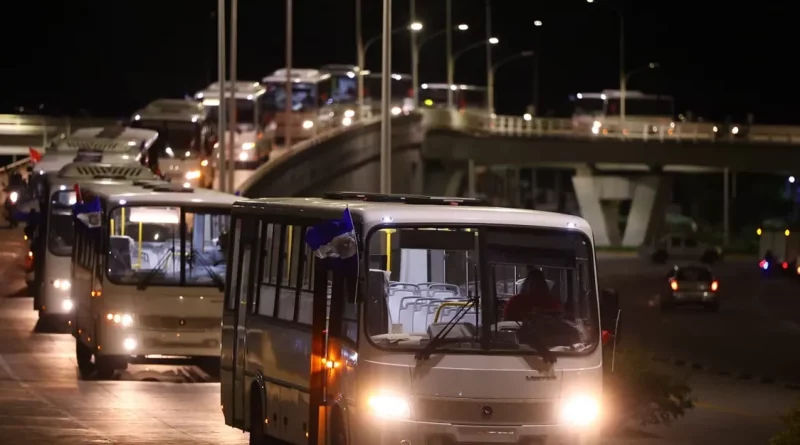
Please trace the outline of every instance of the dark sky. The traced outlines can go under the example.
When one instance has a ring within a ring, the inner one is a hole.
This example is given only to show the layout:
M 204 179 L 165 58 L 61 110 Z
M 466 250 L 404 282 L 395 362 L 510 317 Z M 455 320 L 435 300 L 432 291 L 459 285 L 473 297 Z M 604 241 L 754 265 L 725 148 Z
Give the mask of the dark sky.
M 602 3 L 612 1 L 626 16 L 627 66 L 630 70 L 653 60 L 661 63 L 661 69 L 634 76 L 628 88 L 674 95 L 677 111 L 693 110 L 696 115 L 719 119 L 729 115 L 740 121 L 750 111 L 758 122 L 797 123 L 800 119 L 797 69 L 794 64 L 797 52 L 796 14 L 800 8 L 783 2 L 734 3 L 720 2 L 596 0 L 592 5 L 582 0 L 492 0 L 494 34 L 502 41 L 495 48 L 494 61 L 523 50 L 540 49 L 540 108 L 562 109 L 571 93 L 618 87 L 618 20 L 615 12 Z M 0 70 L 2 112 L 19 105 L 35 106 L 41 102 L 54 110 L 81 110 L 100 115 L 125 115 L 155 98 L 190 95 L 216 78 L 216 0 L 60 0 L 26 0 L 5 11 L 3 61 Z M 354 0 L 295 0 L 295 67 L 314 68 L 326 63 L 355 63 Z M 239 78 L 256 80 L 284 65 L 285 10 L 283 0 L 240 0 Z M 499 113 L 521 114 L 532 97 L 532 61 L 520 60 L 498 71 L 496 105 Z M 454 0 L 454 23 L 469 23 L 470 30 L 454 40 L 454 48 L 461 48 L 485 37 L 483 0 Z M 420 67 L 422 81 L 445 82 L 444 38 L 425 47 Z M 485 53 L 478 49 L 460 59 L 456 71 L 457 83 L 485 84 Z M 444 0 L 418 0 L 418 17 L 429 31 L 444 28 Z M 381 25 L 381 0 L 364 0 L 364 38 L 379 34 Z M 408 38 L 401 34 L 394 39 L 394 72 L 410 72 Z M 409 0 L 394 0 L 394 25 L 408 24 Z M 380 66 L 380 51 L 376 45 L 368 55 L 367 67 L 376 71 Z M 544 27 L 533 27 L 534 20 L 542 20 Z

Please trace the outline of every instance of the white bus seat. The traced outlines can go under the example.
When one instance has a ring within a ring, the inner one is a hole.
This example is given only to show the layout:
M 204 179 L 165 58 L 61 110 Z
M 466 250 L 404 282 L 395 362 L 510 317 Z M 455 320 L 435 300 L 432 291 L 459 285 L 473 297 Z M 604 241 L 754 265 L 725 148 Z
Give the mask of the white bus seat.
M 391 291 L 404 290 L 408 290 L 413 291 L 419 295 L 420 289 L 418 285 L 412 283 L 394 282 L 389 285 Z
M 438 323 L 448 322 L 454 319 L 454 318 L 459 312 L 463 307 L 447 306 L 442 309 Z M 466 312 L 461 319 L 462 323 L 464 321 L 475 324 L 476 320 L 476 316 L 477 312 L 475 307 L 470 307 Z
M 407 333 L 412 332 L 411 329 L 413 320 L 414 302 L 421 297 L 415 296 L 407 296 L 400 299 L 399 312 L 399 317 L 397 322 L 403 326 L 403 332 Z
M 435 290 L 435 289 L 429 292 L 429 297 L 433 298 L 444 299 L 448 299 L 457 298 L 458 294 L 451 290 Z
M 411 297 L 416 297 L 420 296 L 411 290 L 397 290 L 393 293 L 390 292 L 387 298 L 387 302 L 393 323 L 399 323 L 400 315 L 401 302 L 406 298 Z
M 427 291 L 427 295 L 431 296 L 433 292 L 440 291 L 451 291 L 453 294 L 458 295 L 460 294 L 460 289 L 455 285 L 443 283 L 429 283 L 426 289 Z
M 415 299 L 411 305 L 409 305 L 406 318 L 404 319 L 410 322 L 407 327 L 404 321 L 404 329 L 410 329 L 403 332 L 426 332 L 417 330 L 424 324 L 425 319 L 424 314 L 425 308 L 432 302 L 441 302 L 440 300 L 424 297 Z M 421 313 L 423 317 L 419 317 Z

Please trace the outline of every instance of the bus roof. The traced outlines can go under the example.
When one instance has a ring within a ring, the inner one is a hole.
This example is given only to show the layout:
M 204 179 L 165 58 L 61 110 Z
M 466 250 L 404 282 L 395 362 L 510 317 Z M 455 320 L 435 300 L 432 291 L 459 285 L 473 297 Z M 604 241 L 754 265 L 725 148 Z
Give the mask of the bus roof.
M 202 103 L 193 100 L 181 99 L 159 99 L 152 102 L 145 107 L 137 111 L 133 116 L 133 120 L 138 120 L 142 119 L 149 120 L 157 120 L 191 122 L 195 122 L 205 119 L 207 113 Z
M 157 184 L 161 187 L 146 188 L 137 181 L 132 184 L 97 184 L 93 183 L 86 186 L 85 189 L 107 201 L 121 201 L 129 205 L 181 206 L 189 206 L 223 208 L 229 208 L 239 199 L 237 196 L 208 189 L 186 189 L 164 181 L 149 181 L 153 186 Z
M 419 197 L 421 203 L 430 198 L 432 204 L 408 204 L 401 202 L 367 201 L 346 197 L 342 199 L 314 198 L 266 198 L 239 200 L 234 207 L 236 213 L 261 214 L 279 210 L 283 216 L 290 212 L 301 215 L 329 217 L 334 214 L 343 212 L 348 207 L 352 213 L 359 216 L 368 224 L 373 225 L 390 221 L 394 223 L 435 224 L 482 224 L 556 228 L 561 229 L 572 228 L 583 232 L 591 239 L 592 233 L 588 222 L 580 217 L 549 212 L 522 209 L 493 207 L 478 205 L 453 205 L 452 202 L 460 202 L 463 198 L 443 198 Z
M 325 80 L 331 77 L 330 73 L 321 71 L 316 69 L 293 69 L 291 71 L 291 78 L 293 83 L 317 83 Z M 285 83 L 287 79 L 287 70 L 283 68 L 277 70 L 270 75 L 263 78 L 261 83 Z
M 233 87 L 235 98 L 240 99 L 253 100 L 265 93 L 265 90 L 259 82 L 251 81 L 237 81 Z M 208 86 L 203 90 L 197 92 L 194 96 L 196 100 L 202 100 L 203 106 L 219 106 L 219 99 L 220 87 L 219 82 L 214 82 Z
M 158 136 L 156 131 L 145 129 L 140 129 L 121 126 L 113 126 L 111 127 L 97 127 L 80 129 L 67 136 L 54 141 L 47 147 L 46 152 L 69 153 L 75 153 L 81 150 L 87 150 L 107 152 L 125 152 L 140 151 L 148 148 L 154 143 Z
M 118 164 L 87 162 L 72 162 L 61 168 L 54 176 L 66 179 L 111 179 L 132 180 L 158 179 L 158 176 L 148 168 L 137 163 L 133 163 L 126 165 L 122 164 Z
M 445 83 L 423 83 L 421 86 L 422 89 L 447 90 L 449 85 Z M 456 86 L 458 90 L 475 91 L 485 91 L 487 87 L 480 86 L 468 85 L 460 84 Z
M 577 99 L 597 99 L 601 100 L 614 99 L 618 99 L 622 96 L 619 90 L 603 90 L 602 92 L 596 93 L 586 93 L 582 92 L 576 94 Z M 662 95 L 646 94 L 640 91 L 626 90 L 625 94 L 626 100 L 631 99 L 631 100 L 640 99 L 663 100 L 672 100 L 672 97 L 667 95 Z

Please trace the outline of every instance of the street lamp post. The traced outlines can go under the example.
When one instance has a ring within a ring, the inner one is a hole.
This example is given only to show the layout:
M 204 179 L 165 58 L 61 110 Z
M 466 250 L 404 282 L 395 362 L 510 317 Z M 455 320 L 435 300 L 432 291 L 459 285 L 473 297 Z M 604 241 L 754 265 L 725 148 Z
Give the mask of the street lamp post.
M 418 103 L 418 52 L 416 51 L 417 43 L 417 36 L 415 32 L 412 32 L 410 37 L 412 76 L 412 100 L 415 108 Z M 416 23 L 416 0 L 409 0 L 410 14 L 409 16 L 412 23 Z
M 469 51 L 479 48 L 487 43 L 493 45 L 499 44 L 499 39 L 495 37 L 491 37 L 491 38 L 477 42 L 453 54 L 448 63 L 448 91 L 449 95 L 448 98 L 451 99 L 452 93 L 455 87 L 454 74 L 455 68 L 455 64 L 458 58 Z M 453 102 L 449 99 L 448 103 L 451 107 Z
M 359 110 L 359 120 L 363 115 L 363 103 L 364 81 L 362 72 L 365 64 L 364 57 L 364 44 L 362 35 L 361 0 L 356 0 L 356 28 L 357 50 L 357 58 L 358 72 L 356 73 L 357 77 L 357 102 Z
M 383 40 L 381 86 L 381 101 L 382 105 L 381 114 L 380 166 L 380 192 L 386 194 L 391 193 L 391 112 L 390 108 L 391 104 L 391 38 L 393 33 L 391 29 L 391 12 L 392 0 L 383 0 Z M 360 69 L 359 76 L 363 75 Z
M 645 65 L 643 65 L 627 73 L 622 73 L 620 85 L 620 120 L 622 125 L 624 126 L 626 119 L 625 115 L 626 103 L 626 93 L 628 81 L 633 75 L 646 70 L 655 69 L 660 67 L 659 63 L 652 62 Z
M 447 33 L 448 29 L 442 29 L 418 41 L 418 45 L 412 47 L 412 81 L 414 85 L 414 102 L 415 106 L 418 106 L 418 86 L 419 88 L 418 69 L 419 59 L 422 48 L 428 43 L 436 38 L 441 36 Z M 459 24 L 452 29 L 463 32 L 468 30 L 469 26 L 466 24 Z
M 450 110 L 453 106 L 452 78 L 454 77 L 453 70 L 453 65 L 452 61 L 453 57 L 452 48 L 452 9 L 451 0 L 446 0 L 446 52 L 447 56 L 446 58 L 448 62 L 447 69 L 448 84 L 447 87 L 447 99 L 448 107 Z
M 541 56 L 541 32 L 536 32 L 536 47 L 535 49 L 536 55 L 533 61 L 534 65 L 533 82 L 533 107 L 532 114 L 535 116 L 539 115 L 539 67 Z M 544 26 L 541 20 L 534 20 L 534 26 L 538 28 Z
M 368 50 L 375 43 L 384 38 L 408 29 L 413 33 L 421 31 L 424 27 L 422 23 L 418 22 L 412 22 L 411 24 L 405 27 L 400 27 L 393 29 L 389 32 L 374 37 L 370 39 L 362 46 L 360 46 L 358 53 L 358 71 L 357 75 L 359 80 L 357 84 L 358 91 L 357 92 L 359 107 L 363 106 L 364 94 L 364 88 L 363 77 L 365 70 L 365 61 Z
M 226 19 L 225 8 L 226 4 L 225 0 L 218 0 L 218 68 L 219 90 L 219 107 L 217 120 L 218 130 L 217 144 L 218 156 L 218 185 L 220 190 L 224 192 L 226 185 L 226 113 L 226 71 Z
M 618 15 L 619 25 L 619 70 L 620 92 L 620 114 L 621 122 L 624 123 L 626 114 L 625 105 L 626 92 L 625 77 L 625 42 L 624 35 L 625 37 L 624 15 L 622 10 L 610 3 L 604 3 L 608 6 Z M 594 3 L 595 0 L 585 0 L 589 3 Z
M 231 0 L 231 24 L 230 47 L 230 57 L 229 80 L 231 87 L 230 93 L 229 126 L 229 146 L 227 147 L 228 153 L 226 157 L 228 164 L 226 168 L 226 184 L 224 190 L 228 193 L 233 193 L 234 189 L 235 163 L 235 133 L 237 118 L 236 100 L 237 64 L 237 58 L 238 16 L 238 0 Z
M 488 77 L 487 86 L 487 92 L 488 112 L 491 114 L 495 112 L 494 105 L 494 90 L 495 74 L 498 68 L 513 61 L 524 58 L 533 57 L 535 53 L 532 51 L 524 51 L 508 57 L 491 66 Z

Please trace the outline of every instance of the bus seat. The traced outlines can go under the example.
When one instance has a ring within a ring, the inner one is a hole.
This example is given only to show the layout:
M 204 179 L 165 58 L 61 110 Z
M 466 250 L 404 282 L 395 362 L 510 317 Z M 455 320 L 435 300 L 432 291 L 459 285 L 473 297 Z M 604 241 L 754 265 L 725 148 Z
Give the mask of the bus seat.
M 420 293 L 420 289 L 417 284 L 400 282 L 392 282 L 389 286 L 391 291 L 403 290 L 412 291 L 418 294 Z
M 442 291 L 449 291 L 456 295 L 460 295 L 460 290 L 458 286 L 450 284 L 442 283 L 428 283 L 428 285 L 426 288 L 428 296 L 432 296 L 433 292 Z
M 398 290 L 393 293 L 390 292 L 389 296 L 387 298 L 387 304 L 393 321 L 398 322 L 400 316 L 401 302 L 406 298 L 411 297 L 415 297 L 418 295 L 412 291 L 408 290 Z
M 427 327 L 426 319 L 428 310 L 431 305 L 440 305 L 443 300 L 427 297 L 415 299 L 412 309 L 411 326 L 411 332 L 424 332 Z
M 451 290 L 437 290 L 433 289 L 435 290 L 430 291 L 430 298 L 446 299 L 450 299 L 458 297 L 458 293 Z

